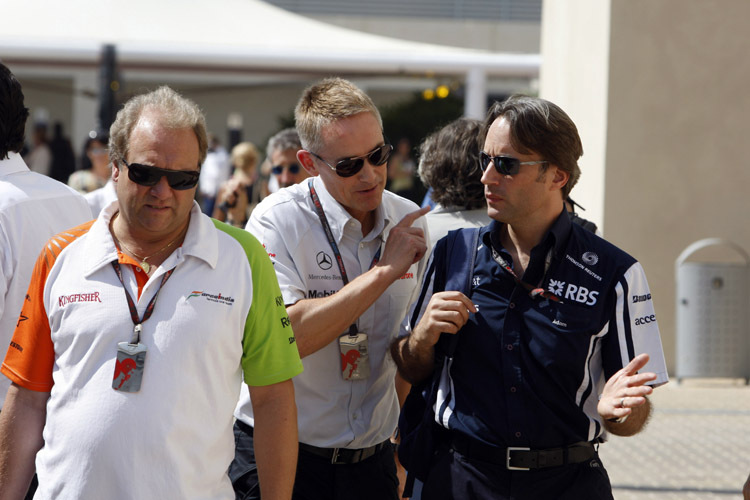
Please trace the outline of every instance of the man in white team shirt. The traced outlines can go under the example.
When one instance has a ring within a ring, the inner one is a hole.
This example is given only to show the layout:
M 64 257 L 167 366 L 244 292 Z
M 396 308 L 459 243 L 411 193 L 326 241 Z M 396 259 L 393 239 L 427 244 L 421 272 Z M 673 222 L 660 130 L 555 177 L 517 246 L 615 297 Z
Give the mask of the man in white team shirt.
M 399 406 L 394 382 L 395 366 L 387 351 L 423 274 L 424 255 L 428 249 L 423 212 L 413 203 L 384 190 L 387 177 L 387 161 L 392 150 L 383 133 L 380 114 L 368 96 L 348 81 L 331 77 L 312 86 L 304 92 L 295 110 L 296 126 L 303 148 L 296 157 L 312 178 L 271 194 L 253 211 L 247 229 L 261 241 L 273 262 L 306 371 L 294 379 L 299 425 L 299 458 L 293 498 L 319 498 L 396 499 L 398 483 L 390 437 L 396 428 Z M 258 423 L 246 391 L 242 393 L 235 426 L 236 455 L 229 472 L 238 498 L 258 498 L 253 452 Z
M 38 258 L 22 313 L 26 319 L 16 329 L 1 371 L 13 381 L 0 422 L 0 499 L 21 497 L 36 466 L 39 484 L 35 499 L 129 499 L 162 498 L 231 500 L 235 497 L 226 472 L 233 455 L 232 416 L 243 378 L 249 387 L 257 416 L 259 476 L 265 499 L 290 499 L 297 454 L 296 411 L 291 380 L 302 368 L 273 268 L 261 245 L 250 234 L 204 216 L 194 200 L 200 166 L 206 154 L 205 120 L 197 106 L 167 87 L 132 98 L 119 113 L 111 129 L 110 152 L 118 201 L 107 206 L 96 220 L 56 235 Z
M 20 313 L 37 255 L 47 240 L 56 233 L 83 223 L 91 219 L 91 213 L 83 197 L 67 186 L 46 176 L 30 171 L 19 153 L 24 146 L 24 130 L 29 111 L 24 105 L 24 97 L 21 85 L 7 67 L 0 63 L 0 109 L 4 110 L 0 117 L 0 363 L 3 358 Z M 0 373 L 0 411 L 11 381 Z

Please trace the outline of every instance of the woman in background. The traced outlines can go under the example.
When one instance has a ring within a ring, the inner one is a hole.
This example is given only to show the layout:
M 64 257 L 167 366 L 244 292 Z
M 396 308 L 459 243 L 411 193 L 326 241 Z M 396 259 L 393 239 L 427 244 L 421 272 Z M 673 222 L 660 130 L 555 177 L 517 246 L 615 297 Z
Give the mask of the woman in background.
M 101 132 L 92 132 L 84 145 L 84 153 L 82 157 L 82 161 L 84 168 L 73 173 L 68 180 L 68 185 L 81 193 L 85 194 L 103 187 L 110 178 L 111 172 L 109 163 L 108 146 L 109 139 L 108 134 Z
M 243 142 L 236 145 L 231 151 L 231 162 L 234 168 L 233 176 L 220 186 L 217 198 L 217 203 L 214 209 L 213 217 L 218 220 L 226 222 L 234 226 L 244 228 L 250 213 L 259 200 L 259 190 L 254 187 L 257 179 L 257 167 L 259 155 L 257 148 L 251 142 Z

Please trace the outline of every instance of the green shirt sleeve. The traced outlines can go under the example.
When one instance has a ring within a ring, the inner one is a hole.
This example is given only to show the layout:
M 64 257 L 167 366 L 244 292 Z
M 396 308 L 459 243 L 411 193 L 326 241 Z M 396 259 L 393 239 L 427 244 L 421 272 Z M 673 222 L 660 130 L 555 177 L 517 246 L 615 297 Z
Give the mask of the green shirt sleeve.
M 237 240 L 246 252 L 252 278 L 252 301 L 245 324 L 243 339 L 243 353 L 241 363 L 247 385 L 258 386 L 269 385 L 287 380 L 302 372 L 303 366 L 300 359 L 295 337 L 288 317 L 273 265 L 265 250 L 255 237 L 245 231 L 214 220 L 215 226 Z

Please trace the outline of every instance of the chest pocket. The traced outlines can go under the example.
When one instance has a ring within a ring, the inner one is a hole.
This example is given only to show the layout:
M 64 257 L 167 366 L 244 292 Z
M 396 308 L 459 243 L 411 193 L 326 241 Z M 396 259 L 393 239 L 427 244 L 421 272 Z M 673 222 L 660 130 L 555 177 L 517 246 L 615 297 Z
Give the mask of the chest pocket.
M 573 334 L 596 335 L 601 330 L 602 324 L 600 316 L 601 312 L 599 308 L 573 302 L 568 301 L 561 303 L 551 303 L 549 307 L 538 310 L 538 317 L 536 321 L 540 322 L 539 327 L 545 327 L 561 334 Z

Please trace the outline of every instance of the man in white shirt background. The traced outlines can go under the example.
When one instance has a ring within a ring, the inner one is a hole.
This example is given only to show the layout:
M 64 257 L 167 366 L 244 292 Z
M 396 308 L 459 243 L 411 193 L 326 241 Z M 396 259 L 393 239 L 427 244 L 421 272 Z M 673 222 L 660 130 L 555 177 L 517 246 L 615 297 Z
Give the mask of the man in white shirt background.
M 21 85 L 6 66 L 0 63 L 0 109 L 4 110 L 0 118 L 0 363 L 16 324 L 25 318 L 19 317 L 36 258 L 45 242 L 55 234 L 91 219 L 91 212 L 82 196 L 67 186 L 45 175 L 30 171 L 20 154 L 24 146 L 24 133 L 29 111 L 24 105 L 24 97 Z M 0 411 L 11 381 L 0 373 Z
M 0 108 L 4 110 L 0 120 L 0 357 L 4 355 L 20 313 L 35 261 L 45 242 L 55 234 L 88 221 L 92 218 L 89 208 L 82 196 L 69 187 L 46 176 L 30 171 L 19 153 L 23 147 L 25 125 L 29 112 L 24 106 L 24 97 L 21 85 L 6 66 L 0 64 Z M 4 375 L 0 374 L 0 410 L 10 383 Z

